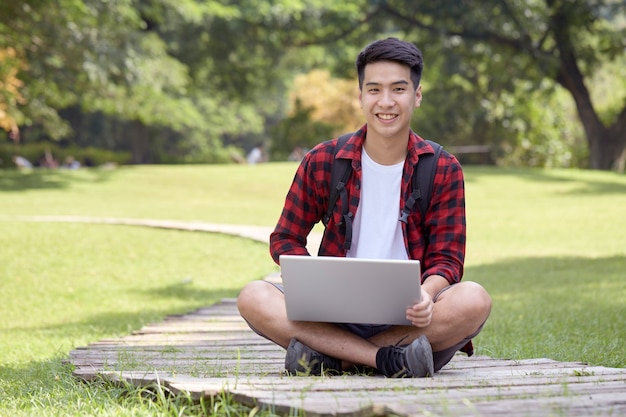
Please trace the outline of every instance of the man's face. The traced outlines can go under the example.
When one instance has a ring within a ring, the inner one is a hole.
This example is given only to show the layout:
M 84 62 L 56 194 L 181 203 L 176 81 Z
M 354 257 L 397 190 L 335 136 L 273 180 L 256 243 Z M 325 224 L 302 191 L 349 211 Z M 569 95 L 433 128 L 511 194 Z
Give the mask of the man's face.
M 365 68 L 362 89 L 359 94 L 359 100 L 365 116 L 368 127 L 368 138 L 380 138 L 406 140 L 408 136 L 408 132 L 414 109 L 420 106 L 421 100 L 421 85 L 415 90 L 411 80 L 409 67 L 395 62 L 386 61 L 368 64 Z

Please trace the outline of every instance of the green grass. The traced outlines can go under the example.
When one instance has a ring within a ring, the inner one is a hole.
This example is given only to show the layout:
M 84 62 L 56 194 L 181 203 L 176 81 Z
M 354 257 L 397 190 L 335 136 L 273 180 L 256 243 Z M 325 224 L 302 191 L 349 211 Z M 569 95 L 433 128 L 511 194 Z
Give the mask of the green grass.
M 296 166 L 288 163 L 251 166 L 154 166 L 126 167 L 112 171 L 0 171 L 0 389 L 0 416 L 60 416 L 83 415 L 121 416 L 160 415 L 241 415 L 255 412 L 218 399 L 211 404 L 193 405 L 183 397 L 167 401 L 143 390 L 125 390 L 105 384 L 81 384 L 71 377 L 71 370 L 62 363 L 71 349 L 103 338 L 120 336 L 172 313 L 187 312 L 226 297 L 234 297 L 243 284 L 275 270 L 264 244 L 222 235 L 124 226 L 17 222 L 14 216 L 43 215 L 67 215 L 188 220 L 269 226 L 274 225 Z M 465 279 L 481 282 L 493 296 L 494 306 L 491 317 L 476 342 L 478 354 L 517 359 L 539 357 L 617 367 L 626 367 L 626 359 L 622 353 L 626 340 L 626 176 L 603 172 L 487 168 L 467 167 L 466 172 L 468 220 L 468 246 Z
M 261 166 L 241 165 L 188 166 L 135 166 L 110 171 L 96 170 L 62 171 L 35 171 L 24 174 L 14 171 L 5 171 L 0 174 L 0 214 L 11 215 L 68 215 L 143 218 L 163 218 L 181 220 L 201 220 L 222 223 L 269 225 L 275 224 L 295 168 L 293 164 L 279 163 Z
M 65 352 L 105 335 L 126 334 L 144 323 L 161 319 L 166 313 L 183 312 L 233 296 L 248 280 L 265 276 L 273 267 L 264 244 L 232 237 L 188 232 L 121 226 L 0 222 L 0 240 L 3 244 L 0 259 L 3 270 L 0 274 L 0 292 L 4 296 L 0 310 L 0 358 L 9 363 L 46 358 L 51 351 Z
M 479 352 L 498 357 L 520 358 L 543 357 L 567 361 L 583 361 L 605 366 L 624 367 L 626 363 L 622 347 L 626 341 L 626 215 L 626 176 L 606 172 L 484 169 L 467 169 L 468 229 L 468 258 L 465 278 L 481 282 L 492 294 L 494 306 L 490 320 L 478 340 Z

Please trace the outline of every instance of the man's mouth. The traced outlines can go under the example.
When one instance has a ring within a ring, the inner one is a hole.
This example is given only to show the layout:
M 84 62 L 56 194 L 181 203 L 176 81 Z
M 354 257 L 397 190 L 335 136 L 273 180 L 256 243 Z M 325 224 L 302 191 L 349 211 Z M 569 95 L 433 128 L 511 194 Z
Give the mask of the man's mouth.
M 397 115 L 395 114 L 387 114 L 379 113 L 378 115 L 377 113 L 377 117 L 383 120 L 391 120 L 397 117 Z

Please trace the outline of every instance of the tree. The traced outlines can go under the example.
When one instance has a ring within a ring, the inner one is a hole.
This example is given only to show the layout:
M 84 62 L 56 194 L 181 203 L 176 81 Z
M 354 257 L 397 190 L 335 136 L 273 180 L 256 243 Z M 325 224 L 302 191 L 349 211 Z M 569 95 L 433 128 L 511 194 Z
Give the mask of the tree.
M 349 25 L 353 10 L 340 5 L 327 6 L 315 1 L 301 0 L 264 1 L 236 0 L 222 2 L 187 0 L 60 0 L 53 2 L 42 0 L 0 2 L 0 51 L 11 47 L 17 57 L 10 62 L 3 58 L 1 74 L 21 83 L 19 91 L 3 89 L 8 116 L 2 119 L 15 125 L 39 127 L 29 131 L 53 139 L 86 137 L 92 142 L 100 132 L 72 132 L 73 128 L 97 123 L 108 127 L 102 130 L 121 132 L 118 138 L 108 138 L 106 142 L 130 142 L 134 162 L 150 162 L 156 138 L 165 136 L 186 142 L 185 149 L 198 155 L 225 141 L 253 141 L 279 119 L 285 107 L 285 92 L 293 69 L 280 64 L 290 49 L 286 46 L 304 39 L 309 30 L 323 30 L 326 23 L 319 19 L 335 15 L 343 16 L 343 26 Z
M 300 100 L 296 98 L 293 108 L 288 116 L 272 128 L 271 135 L 270 151 L 272 159 L 279 160 L 297 160 L 307 150 L 318 144 L 322 140 L 331 138 L 337 127 L 315 119 L 310 114 L 315 110 L 311 107 L 303 107 Z M 301 152 L 300 156 L 292 156 Z
M 294 89 L 290 97 L 291 109 L 297 108 L 297 104 L 305 103 L 311 109 L 310 120 L 321 122 L 331 126 L 337 126 L 334 135 L 339 135 L 349 130 L 353 131 L 361 127 L 364 122 L 363 116 L 358 101 L 358 82 L 356 78 L 348 79 L 342 79 L 332 78 L 329 71 L 323 70 L 314 70 L 307 74 L 295 76 Z
M 513 79 L 527 79 L 538 85 L 542 79 L 551 79 L 566 89 L 574 100 L 579 118 L 585 132 L 590 154 L 590 168 L 597 169 L 623 168 L 626 149 L 626 92 L 617 104 L 618 108 L 611 122 L 604 122 L 592 100 L 588 84 L 591 77 L 602 64 L 613 61 L 622 56 L 626 47 L 625 25 L 626 13 L 621 0 L 537 0 L 533 1 L 511 0 L 492 0 L 481 2 L 480 6 L 468 1 L 444 1 L 425 4 L 407 1 L 386 0 L 375 2 L 381 12 L 403 24 L 398 24 L 408 30 L 415 28 L 430 35 L 430 39 L 444 38 L 455 40 L 453 49 L 465 48 L 464 54 L 487 61 L 492 76 Z
M 438 132 L 451 139 L 481 134 L 489 140 L 515 136 L 506 146 L 517 146 L 533 128 L 546 96 L 540 94 L 560 84 L 572 97 L 585 132 L 593 168 L 608 169 L 617 164 L 626 146 L 626 93 L 615 93 L 612 105 L 603 109 L 595 100 L 591 76 L 619 66 L 624 50 L 624 11 L 619 0 L 485 0 L 479 4 L 463 0 L 442 0 L 427 3 L 404 0 L 345 0 L 337 3 L 318 0 L 108 0 L 25 0 L 0 3 L 0 51 L 15 51 L 0 58 L 0 82 L 11 79 L 11 88 L 0 88 L 0 110 L 5 111 L 4 125 L 37 126 L 50 138 L 78 140 L 80 133 L 70 131 L 80 126 L 93 126 L 81 139 L 92 141 L 106 131 L 115 145 L 135 149 L 135 162 L 154 161 L 153 151 L 158 147 L 194 155 L 193 161 L 220 160 L 200 155 L 221 154 L 225 143 L 244 147 L 266 139 L 288 112 L 287 92 L 296 76 L 317 69 L 329 69 L 333 77 L 353 78 L 355 55 L 365 43 L 382 36 L 397 35 L 425 46 L 429 75 L 428 103 L 436 103 L 436 110 L 425 109 L 420 124 L 438 140 Z M 312 104 L 302 99 L 297 124 L 305 114 L 324 121 L 324 117 L 308 110 Z M 529 143 L 536 144 L 559 133 L 542 129 Z M 541 164 L 536 153 L 518 158 Z M 322 130 L 338 124 L 336 120 L 327 120 Z M 557 149 L 557 140 L 544 149 Z M 553 121 L 545 117 L 542 128 Z M 523 103 L 530 98 L 542 103 Z M 615 78 L 624 85 L 625 76 Z
M 60 0 L 54 3 L 34 0 L 3 3 L 0 13 L 0 46 L 11 45 L 19 59 L 25 63 L 17 76 L 23 83 L 24 105 L 14 115 L 21 125 L 40 124 L 49 136 L 55 139 L 67 136 L 71 127 L 59 117 L 59 110 L 76 105 L 88 112 L 99 111 L 122 118 L 147 123 L 159 120 L 169 126 L 189 122 L 190 114 L 197 118 L 184 96 L 187 80 L 186 69 L 168 56 L 161 39 L 142 30 L 144 22 L 140 18 L 131 0 L 119 0 L 107 2 L 74 0 Z M 173 112 L 174 108 L 187 110 Z M 175 117 L 185 112 L 185 117 Z
M 16 53 L 13 48 L 9 47 L 5 49 L 0 49 L 0 128 L 10 133 L 11 137 L 16 141 L 19 137 L 19 131 L 17 122 L 12 114 L 15 112 L 16 106 L 24 100 L 20 90 L 23 84 L 16 76 L 22 63 L 16 57 Z
M 205 97 L 220 97 L 217 108 L 220 114 L 210 113 L 206 116 L 216 118 L 214 125 L 227 132 L 222 138 L 248 147 L 253 143 L 264 141 L 275 132 L 274 128 L 288 111 L 287 92 L 294 77 L 318 65 L 329 65 L 328 51 L 342 50 L 344 44 L 327 44 L 328 36 L 345 33 L 345 29 L 354 30 L 354 20 L 361 10 L 354 7 L 354 2 L 327 2 L 315 0 L 232 0 L 221 2 L 199 20 L 191 24 L 163 29 L 164 38 L 172 40 L 173 55 L 188 66 L 195 91 Z M 244 126 L 251 128 L 242 132 Z

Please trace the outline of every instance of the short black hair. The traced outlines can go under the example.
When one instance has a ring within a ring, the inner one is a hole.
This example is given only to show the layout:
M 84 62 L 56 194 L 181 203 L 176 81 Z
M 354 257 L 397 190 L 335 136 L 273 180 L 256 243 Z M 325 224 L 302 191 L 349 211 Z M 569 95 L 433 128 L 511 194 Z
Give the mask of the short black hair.
M 376 41 L 366 46 L 358 55 L 356 62 L 359 84 L 359 88 L 362 89 L 365 66 L 368 64 L 383 61 L 390 61 L 405 65 L 410 67 L 411 77 L 415 90 L 419 86 L 423 68 L 423 58 L 422 53 L 414 44 L 397 39 L 397 38 L 390 37 L 386 39 Z

